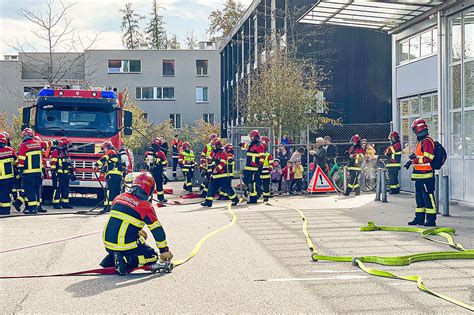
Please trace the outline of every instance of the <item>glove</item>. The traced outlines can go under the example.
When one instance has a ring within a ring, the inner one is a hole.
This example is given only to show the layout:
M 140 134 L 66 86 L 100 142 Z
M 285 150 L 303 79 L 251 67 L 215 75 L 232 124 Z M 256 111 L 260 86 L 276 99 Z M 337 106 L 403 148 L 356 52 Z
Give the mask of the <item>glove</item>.
M 170 262 L 172 260 L 173 256 L 173 255 L 169 250 L 167 251 L 166 251 L 162 253 L 160 253 L 160 257 L 159 258 L 160 263 Z
M 404 165 L 404 167 L 408 170 L 412 164 L 413 163 L 412 160 L 407 161 Z
M 412 152 L 409 156 L 410 161 L 411 160 L 414 160 L 416 157 L 417 156 L 413 153 Z

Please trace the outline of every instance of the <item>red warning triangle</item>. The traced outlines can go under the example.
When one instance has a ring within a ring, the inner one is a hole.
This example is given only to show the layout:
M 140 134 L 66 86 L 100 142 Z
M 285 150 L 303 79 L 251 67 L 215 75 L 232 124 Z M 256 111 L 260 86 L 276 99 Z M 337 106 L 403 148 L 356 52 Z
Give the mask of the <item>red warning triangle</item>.
M 327 176 L 320 167 L 319 165 L 318 165 L 310 182 L 308 186 L 307 192 L 335 192 L 336 190 L 333 184 L 329 179 Z

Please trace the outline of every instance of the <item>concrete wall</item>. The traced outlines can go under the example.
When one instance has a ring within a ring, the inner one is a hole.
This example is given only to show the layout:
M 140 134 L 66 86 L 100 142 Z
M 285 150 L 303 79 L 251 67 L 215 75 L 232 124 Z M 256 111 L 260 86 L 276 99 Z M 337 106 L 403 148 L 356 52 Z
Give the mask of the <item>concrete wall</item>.
M 25 103 L 23 97 L 23 84 L 21 80 L 21 63 L 18 61 L 5 61 L 1 60 L 0 63 L 0 112 L 6 112 L 10 116 L 18 113 L 18 108 L 22 107 Z

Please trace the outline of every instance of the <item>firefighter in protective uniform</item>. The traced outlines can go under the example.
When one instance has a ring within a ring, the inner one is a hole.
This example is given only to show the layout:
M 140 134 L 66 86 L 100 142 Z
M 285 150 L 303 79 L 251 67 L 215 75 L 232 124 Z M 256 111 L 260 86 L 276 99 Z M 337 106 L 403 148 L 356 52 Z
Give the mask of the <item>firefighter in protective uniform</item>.
M 146 265 L 153 265 L 159 259 L 161 263 L 166 262 L 170 262 L 173 256 L 169 249 L 166 239 L 165 232 L 161 224 L 151 203 L 152 196 L 155 188 L 155 183 L 152 175 L 145 171 L 134 179 L 130 192 L 124 193 L 117 197 L 112 204 L 109 218 L 105 226 L 103 233 L 103 241 L 108 255 L 104 258 L 100 264 L 103 268 L 115 266 L 116 273 L 121 275 L 125 275 L 133 269 Z M 146 244 L 147 234 L 143 229 L 146 224 L 153 235 L 159 250 L 159 254 L 151 247 Z
M 208 207 L 212 207 L 214 196 L 221 190 L 227 195 L 232 202 L 232 205 L 238 205 L 239 200 L 231 185 L 231 179 L 228 172 L 227 166 L 227 155 L 223 148 L 221 140 L 219 138 L 215 138 L 212 142 L 213 152 L 212 157 L 212 161 L 208 167 L 211 169 L 211 173 L 208 192 L 205 201 L 200 204 L 203 206 Z
M 69 155 L 68 149 L 72 143 L 70 139 L 66 137 L 61 138 L 56 146 L 51 153 L 51 165 L 52 179 L 54 190 L 52 203 L 54 209 L 70 209 L 74 208 L 69 204 L 69 185 L 72 172 L 72 162 Z
M 213 150 L 212 145 L 212 141 L 217 138 L 217 134 L 213 133 L 210 136 L 210 141 L 203 149 L 201 153 L 200 163 L 200 167 L 199 165 L 201 175 L 204 179 L 205 180 L 201 183 L 200 190 L 202 190 L 201 197 L 202 197 L 206 198 L 208 189 L 209 181 L 212 171 L 208 165 L 210 165 L 212 158 Z
M 349 156 L 350 160 L 347 169 L 349 173 L 349 179 L 346 190 L 344 194 L 345 196 L 349 196 L 352 191 L 354 190 L 356 196 L 360 194 L 360 188 L 359 179 L 362 168 L 361 166 L 363 161 L 364 161 L 365 151 L 362 147 L 361 140 L 360 136 L 356 134 L 356 135 L 352 136 L 351 141 L 353 144 L 348 151 Z
M 10 214 L 11 202 L 13 185 L 15 180 L 15 167 L 17 162 L 17 158 L 15 150 L 9 146 L 8 147 L 9 141 L 6 134 L 0 132 L 0 215 Z
M 22 181 L 20 175 L 16 166 L 17 161 L 15 164 L 14 171 L 14 177 L 12 187 L 12 200 L 13 200 L 12 204 L 17 211 L 20 212 L 21 210 L 21 205 L 25 203 L 24 196 L 24 192 L 22 188 Z M 6 146 L 7 147 L 9 147 L 13 148 L 11 144 L 11 137 L 9 133 L 5 131 L 1 133 L 0 134 L 1 135 L 3 135 L 7 141 Z M 15 156 L 17 156 L 16 152 L 15 151 Z
M 194 172 L 194 169 L 196 165 L 194 151 L 189 147 L 191 147 L 189 142 L 184 142 L 182 146 L 182 150 L 179 154 L 178 159 L 180 165 L 182 169 L 183 174 L 185 178 L 184 189 L 189 192 L 192 192 L 192 184 Z
M 270 191 L 271 171 L 273 170 L 274 164 L 274 160 L 272 155 L 268 151 L 268 145 L 270 141 L 270 139 L 266 137 L 262 137 L 262 146 L 264 150 L 264 160 L 261 175 L 260 173 L 260 178 L 262 185 L 262 193 L 264 201 L 266 202 L 269 200 L 270 196 Z
M 152 143 L 145 154 L 145 161 L 147 166 L 147 170 L 151 173 L 155 181 L 158 200 L 161 202 L 165 202 L 167 201 L 164 196 L 163 179 L 164 169 L 168 163 L 166 156 L 161 147 L 163 143 L 160 138 L 154 138 Z
M 249 196 L 248 204 L 253 204 L 257 203 L 258 197 L 257 187 L 260 180 L 259 177 L 260 172 L 265 159 L 263 147 L 260 141 L 260 135 L 258 130 L 252 130 L 249 134 L 250 139 L 250 143 L 244 143 L 240 146 L 245 150 L 247 150 L 246 157 L 246 162 L 243 173 L 243 180 L 247 188 L 247 192 Z
M 433 161 L 435 152 L 434 151 L 435 144 L 433 139 L 429 136 L 428 127 L 425 120 L 421 119 L 416 119 L 411 126 L 412 130 L 417 136 L 417 143 L 415 153 L 413 153 L 409 156 L 410 160 L 404 165 L 407 170 L 413 163 L 412 181 L 415 181 L 416 212 L 414 220 L 408 223 L 410 225 L 436 226 L 436 213 L 437 213 L 434 195 L 435 187 L 435 182 L 434 171 L 430 163 Z
M 401 162 L 402 148 L 400 140 L 399 133 L 395 131 L 390 133 L 389 138 L 391 142 L 390 146 L 388 146 L 384 153 L 385 155 L 389 156 L 388 163 L 385 165 L 388 170 L 389 176 L 389 185 L 391 194 L 400 194 L 399 173 L 401 166 Z
M 25 202 L 25 208 L 24 213 L 29 214 L 35 214 L 39 212 L 47 212 L 38 206 L 40 206 L 43 165 L 42 147 L 40 142 L 34 140 L 34 134 L 32 128 L 25 128 L 22 132 L 23 141 L 20 146 L 18 154 L 18 165 L 17 163 L 18 170 L 22 179 L 22 186 L 24 190 Z
M 182 165 L 179 162 L 179 156 L 182 149 L 183 143 L 180 139 L 179 141 L 179 136 L 177 133 L 171 143 L 172 149 L 172 175 L 176 180 L 177 176 L 177 168 L 178 164 Z
M 110 142 L 107 141 L 102 144 L 101 148 L 105 154 L 96 162 L 96 168 L 100 169 L 101 173 L 105 174 L 106 178 L 106 193 L 103 212 L 109 212 L 114 198 L 120 195 L 123 176 L 123 166 L 120 159 L 120 155 L 115 148 Z

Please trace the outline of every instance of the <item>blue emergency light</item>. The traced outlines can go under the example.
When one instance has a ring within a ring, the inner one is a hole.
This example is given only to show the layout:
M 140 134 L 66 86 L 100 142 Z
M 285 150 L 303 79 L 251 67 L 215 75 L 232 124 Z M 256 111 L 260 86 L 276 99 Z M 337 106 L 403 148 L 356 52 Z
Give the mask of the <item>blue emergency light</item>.
M 102 98 L 111 99 L 116 99 L 117 97 L 115 93 L 116 92 L 110 91 L 103 91 L 101 92 L 101 96 Z
M 43 89 L 39 92 L 38 96 L 41 97 L 54 96 L 54 90 L 52 89 Z

